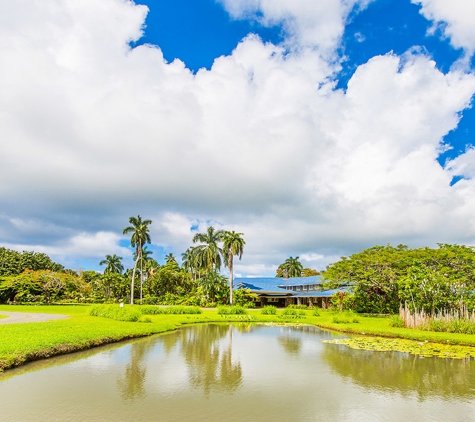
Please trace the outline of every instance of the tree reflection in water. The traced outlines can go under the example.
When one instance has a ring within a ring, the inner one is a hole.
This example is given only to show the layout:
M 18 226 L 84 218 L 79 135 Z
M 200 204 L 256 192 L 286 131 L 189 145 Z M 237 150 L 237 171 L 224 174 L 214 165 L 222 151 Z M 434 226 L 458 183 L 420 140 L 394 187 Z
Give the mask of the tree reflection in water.
M 206 395 L 209 394 L 212 390 L 220 392 L 231 392 L 237 389 L 242 383 L 242 370 L 240 362 L 233 363 L 232 356 L 233 326 L 228 325 L 207 324 L 182 331 L 179 339 L 180 343 L 180 347 L 189 370 L 190 384 L 194 387 L 202 387 Z M 220 346 L 220 342 L 227 336 L 227 345 L 223 350 Z
M 143 361 L 149 350 L 153 347 L 155 343 L 152 339 L 136 341 L 130 345 L 130 358 L 129 362 L 126 366 L 124 377 L 117 380 L 117 386 L 121 396 L 124 401 L 132 401 L 145 398 L 146 394 L 145 388 L 146 368 Z
M 446 399 L 453 397 L 462 397 L 473 398 L 473 392 L 475 388 L 475 361 L 467 359 L 462 361 L 458 360 L 437 358 L 424 358 L 399 352 L 384 352 L 360 350 L 354 350 L 342 345 L 327 344 L 322 354 L 322 358 L 327 362 L 334 372 L 346 378 L 351 378 L 355 383 L 368 389 L 386 390 L 407 395 L 417 394 L 418 399 L 421 400 L 432 397 L 439 397 Z

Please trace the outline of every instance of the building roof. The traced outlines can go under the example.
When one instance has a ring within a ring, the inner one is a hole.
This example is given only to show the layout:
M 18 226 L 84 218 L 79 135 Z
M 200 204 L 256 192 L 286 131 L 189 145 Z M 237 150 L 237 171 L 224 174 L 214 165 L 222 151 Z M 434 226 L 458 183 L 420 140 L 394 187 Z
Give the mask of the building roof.
M 294 277 L 286 280 L 282 278 L 275 277 L 255 278 L 234 278 L 234 289 L 244 288 L 249 289 L 254 293 L 262 295 L 276 295 L 300 297 L 329 297 L 338 292 L 342 291 L 347 292 L 350 288 L 347 286 L 343 286 L 338 289 L 323 289 L 323 279 L 319 276 L 313 276 L 309 277 Z M 288 289 L 284 287 L 297 286 L 310 286 L 308 285 L 318 286 L 317 289 L 310 291 L 297 291 Z

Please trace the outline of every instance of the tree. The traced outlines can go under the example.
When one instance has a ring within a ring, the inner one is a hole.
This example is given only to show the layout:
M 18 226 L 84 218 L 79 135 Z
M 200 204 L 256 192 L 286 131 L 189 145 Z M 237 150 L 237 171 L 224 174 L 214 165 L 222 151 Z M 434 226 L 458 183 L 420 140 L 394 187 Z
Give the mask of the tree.
M 144 265 L 146 270 L 147 272 L 147 268 L 151 268 L 147 264 L 153 259 L 149 256 L 153 254 L 153 251 L 149 251 L 145 245 L 141 249 L 140 258 L 138 258 L 140 262 L 140 304 L 142 304 L 143 293 L 144 273 Z M 134 254 L 134 260 L 137 259 L 137 255 L 135 251 Z
M 291 256 L 285 260 L 284 263 L 280 264 L 277 270 L 276 277 L 282 277 L 287 280 L 289 277 L 302 277 L 303 267 L 299 260 L 299 256 L 295 257 L 295 258 Z
M 221 267 L 222 261 L 221 259 L 222 251 L 218 243 L 223 240 L 224 232 L 223 230 L 215 230 L 213 226 L 208 226 L 206 233 L 197 233 L 193 238 L 193 243 L 201 242 L 202 243 L 194 248 L 194 264 L 200 269 L 204 269 L 208 271 L 214 270 L 218 271 Z
M 228 267 L 229 271 L 230 304 L 233 305 L 233 262 L 234 256 L 238 256 L 241 260 L 245 243 L 244 239 L 241 237 L 244 233 L 237 233 L 234 231 L 225 231 L 223 235 L 223 255 L 226 267 Z
M 135 247 L 135 251 L 136 257 L 133 271 L 132 275 L 130 303 L 133 304 L 134 298 L 134 283 L 137 265 L 142 255 L 142 247 L 147 243 L 151 244 L 151 239 L 149 234 L 149 230 L 148 226 L 153 222 L 150 220 L 146 220 L 142 221 L 140 214 L 136 217 L 130 217 L 128 222 L 132 225 L 127 227 L 123 230 L 123 234 L 132 233 L 131 240 L 131 246 Z
M 106 255 L 105 260 L 102 260 L 99 265 L 106 265 L 106 268 L 104 270 L 104 274 L 116 273 L 117 274 L 122 274 L 124 268 L 121 261 L 123 257 L 120 257 L 115 254 L 113 255 Z

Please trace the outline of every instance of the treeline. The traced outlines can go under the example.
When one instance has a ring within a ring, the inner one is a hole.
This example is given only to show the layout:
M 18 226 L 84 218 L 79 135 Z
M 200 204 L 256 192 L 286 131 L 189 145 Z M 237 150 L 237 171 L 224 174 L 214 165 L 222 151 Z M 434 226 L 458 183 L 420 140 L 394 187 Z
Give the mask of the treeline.
M 336 263 L 330 264 L 322 274 L 330 286 L 337 286 L 350 283 L 354 294 L 341 296 L 339 300 L 346 302 L 340 305 L 358 312 L 377 313 L 397 313 L 401 304 L 406 304 L 412 310 L 423 310 L 429 313 L 467 309 L 471 311 L 475 308 L 475 248 L 469 246 L 446 244 L 438 244 L 438 248 L 425 248 L 410 249 L 406 245 L 392 246 L 376 246 L 342 259 Z
M 20 252 L 2 247 L 0 247 L 0 276 L 12 276 L 21 274 L 26 270 L 40 270 L 61 271 L 65 270 L 63 266 L 52 261 L 47 254 L 30 251 L 26 251 Z

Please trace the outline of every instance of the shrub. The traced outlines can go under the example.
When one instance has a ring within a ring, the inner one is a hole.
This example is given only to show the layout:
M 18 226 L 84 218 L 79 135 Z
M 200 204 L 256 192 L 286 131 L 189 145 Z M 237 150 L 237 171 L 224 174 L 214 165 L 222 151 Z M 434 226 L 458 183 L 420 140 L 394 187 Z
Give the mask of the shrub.
M 164 308 L 156 306 L 142 306 L 139 308 L 142 314 L 147 315 L 170 314 L 201 314 L 202 310 L 198 307 L 188 306 L 172 306 Z
M 97 316 L 121 321 L 125 321 L 134 322 L 138 321 L 141 316 L 141 312 L 138 308 L 132 307 L 122 307 L 115 305 L 96 305 L 91 308 L 90 313 L 91 316 Z
M 292 304 L 288 306 L 287 309 L 294 309 L 307 310 L 308 308 L 308 306 L 306 305 L 296 305 Z
M 312 315 L 315 316 L 320 316 L 320 314 L 318 308 L 315 308 L 313 311 Z
M 247 313 L 246 309 L 244 307 L 240 306 L 219 306 L 218 305 L 217 310 L 218 315 L 246 315 Z
M 288 319 L 306 318 L 306 314 L 304 310 L 299 310 L 287 307 L 283 311 L 279 318 Z
M 393 315 L 390 319 L 389 325 L 392 327 L 400 328 L 404 328 L 404 323 L 402 319 L 397 315 Z
M 271 305 L 266 305 L 268 306 L 264 306 L 261 310 L 261 314 L 264 315 L 275 315 L 277 311 L 277 309 L 276 307 Z

